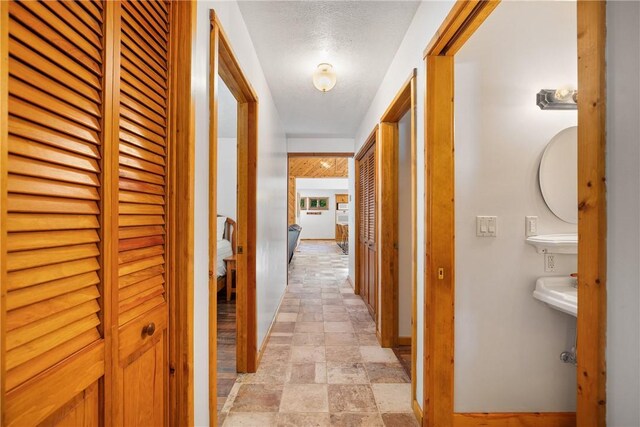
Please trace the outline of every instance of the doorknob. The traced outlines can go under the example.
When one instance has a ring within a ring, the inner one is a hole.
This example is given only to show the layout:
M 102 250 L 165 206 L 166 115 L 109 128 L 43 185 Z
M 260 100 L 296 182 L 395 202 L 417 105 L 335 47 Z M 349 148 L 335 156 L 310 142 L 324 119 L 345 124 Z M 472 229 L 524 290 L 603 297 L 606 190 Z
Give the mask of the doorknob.
M 142 336 L 148 335 L 146 336 L 151 336 L 155 333 L 156 327 L 154 322 L 152 322 L 147 325 L 143 327 L 142 332 Z

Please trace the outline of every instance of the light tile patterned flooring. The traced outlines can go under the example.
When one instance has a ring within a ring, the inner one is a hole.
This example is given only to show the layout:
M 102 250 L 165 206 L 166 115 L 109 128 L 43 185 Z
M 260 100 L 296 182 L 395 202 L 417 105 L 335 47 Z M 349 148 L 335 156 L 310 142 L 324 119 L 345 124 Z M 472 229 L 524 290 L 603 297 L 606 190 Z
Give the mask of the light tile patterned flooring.
M 418 425 L 412 412 L 410 394 L 410 381 L 392 350 L 380 348 L 375 335 L 375 326 L 364 303 L 347 282 L 348 258 L 333 241 L 302 241 L 289 268 L 289 284 L 257 373 L 253 374 L 241 374 L 233 387 L 220 415 L 219 425 L 260 427 L 267 426 L 396 426 L 409 427 Z

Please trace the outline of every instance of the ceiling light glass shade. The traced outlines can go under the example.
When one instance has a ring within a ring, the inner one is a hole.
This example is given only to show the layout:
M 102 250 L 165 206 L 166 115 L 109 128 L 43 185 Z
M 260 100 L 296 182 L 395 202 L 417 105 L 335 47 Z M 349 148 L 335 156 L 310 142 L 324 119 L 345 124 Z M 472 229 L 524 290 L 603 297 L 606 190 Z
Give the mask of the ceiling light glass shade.
M 335 86 L 336 82 L 336 75 L 331 64 L 325 63 L 320 63 L 317 68 L 313 75 L 313 83 L 316 88 L 322 92 L 326 92 L 330 90 Z

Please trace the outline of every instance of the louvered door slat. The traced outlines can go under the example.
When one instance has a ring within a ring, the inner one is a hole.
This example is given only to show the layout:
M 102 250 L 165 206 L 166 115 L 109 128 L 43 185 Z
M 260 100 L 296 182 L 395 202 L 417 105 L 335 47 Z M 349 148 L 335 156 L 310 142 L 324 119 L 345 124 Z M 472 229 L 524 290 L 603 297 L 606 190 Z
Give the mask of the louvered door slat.
M 10 11 L 15 19 L 33 30 L 35 35 L 39 36 L 43 42 L 47 42 L 55 40 L 55 45 L 65 50 L 65 54 L 69 56 L 73 53 L 83 66 L 92 71 L 97 75 L 101 74 L 99 65 L 102 61 L 100 54 L 100 47 L 91 44 L 87 39 L 82 36 L 82 29 L 76 30 L 66 22 L 59 18 L 40 2 L 31 1 L 27 2 L 13 3 L 10 7 Z M 46 2 L 51 5 L 55 5 L 58 2 Z M 40 25 L 45 21 L 48 25 Z M 31 41 L 36 39 L 30 37 Z
M 34 305 L 37 310 L 33 310 L 31 306 L 13 310 L 7 318 L 7 330 L 9 331 L 32 324 L 36 321 L 46 318 L 53 314 L 62 312 L 69 309 L 69 307 L 77 307 L 88 302 L 93 302 L 97 304 L 95 300 L 99 297 L 99 292 L 96 286 L 88 286 L 74 291 L 65 293 L 54 297 L 51 297 Z
M 10 25 L 12 26 L 10 42 L 10 50 L 12 42 L 20 43 L 51 61 L 55 63 L 61 68 L 75 75 L 90 85 L 99 90 L 101 87 L 101 82 L 99 76 L 100 69 L 97 63 L 88 55 L 83 55 L 80 50 L 76 55 L 77 59 L 67 56 L 67 52 L 61 52 L 58 47 L 49 43 L 49 37 L 32 32 L 28 26 L 24 26 L 16 21 L 12 21 Z M 66 48 L 69 52 L 77 50 L 72 44 L 68 44 Z M 35 24 L 45 29 L 46 23 L 42 21 Z M 24 4 L 31 4 L 36 2 L 24 2 Z
M 101 24 L 100 13 L 93 9 L 88 9 L 86 4 L 76 2 L 66 1 L 61 3 L 65 7 L 78 18 L 78 20 L 91 29 L 100 41 L 103 34 Z
M 94 347 L 100 339 L 100 260 L 101 166 L 103 97 L 103 60 L 102 11 L 73 2 L 13 2 L 9 3 L 9 77 L 7 213 L 7 261 L 5 342 L 6 354 L 5 359 L 7 402 L 11 402 L 14 388 L 21 385 L 19 394 L 27 390 L 34 396 L 55 392 L 39 384 L 46 375 L 59 369 L 64 359 Z M 43 415 L 51 414 L 61 408 L 50 406 L 45 408 L 30 407 L 33 413 L 7 413 L 5 421 L 9 426 L 17 419 L 40 422 Z M 80 389 L 61 399 L 60 405 L 78 396 Z
M 99 283 L 99 277 L 95 271 L 86 273 L 59 280 L 49 282 L 29 288 L 17 290 L 8 295 L 7 300 L 7 310 L 13 310 L 43 301 L 53 299 L 61 295 Z M 34 311 L 32 306 L 27 308 L 31 311 Z M 8 313 L 8 318 L 13 314 Z
M 94 230 L 73 230 L 71 231 L 59 231 L 55 232 L 51 231 L 44 232 L 22 233 L 13 233 L 8 236 L 7 241 L 7 247 L 9 252 L 14 252 L 33 249 L 56 247 L 86 243 L 95 242 L 99 241 L 98 233 Z
M 75 92 L 87 97 L 89 99 L 99 103 L 101 99 L 98 88 L 86 82 L 71 72 L 62 67 L 56 62 L 52 61 L 26 46 L 13 40 L 9 40 L 10 48 L 12 52 L 12 56 L 36 70 L 48 70 L 51 80 L 65 85 L 70 88 L 73 88 Z
M 131 1 L 124 1 L 121 8 L 122 30 L 122 53 L 120 89 L 121 93 L 120 122 L 119 189 L 122 194 L 119 198 L 119 225 L 120 229 L 119 262 L 119 286 L 128 290 L 119 294 L 119 324 L 123 325 L 165 302 L 164 273 L 165 254 L 164 239 L 166 179 L 167 97 L 167 27 L 154 6 Z M 146 198 L 155 201 L 151 204 Z

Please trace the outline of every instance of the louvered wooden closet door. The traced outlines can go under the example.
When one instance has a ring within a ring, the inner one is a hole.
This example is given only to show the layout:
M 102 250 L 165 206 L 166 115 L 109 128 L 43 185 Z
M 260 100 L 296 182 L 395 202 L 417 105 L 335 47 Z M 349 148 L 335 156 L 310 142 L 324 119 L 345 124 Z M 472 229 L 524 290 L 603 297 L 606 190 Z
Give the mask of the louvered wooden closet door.
M 359 259 L 358 263 L 360 294 L 367 305 L 371 314 L 375 317 L 376 305 L 376 267 L 375 222 L 375 190 L 376 186 L 375 179 L 376 174 L 375 169 L 375 144 L 365 154 L 359 161 L 359 201 L 359 249 L 358 253 Z
M 52 425 L 98 425 L 98 381 L 104 373 L 104 347 L 102 332 L 101 294 L 103 290 L 101 265 L 102 155 L 105 145 L 103 130 L 104 87 L 104 11 L 101 2 L 11 1 L 9 7 L 9 78 L 7 236 L 6 324 L 4 328 L 6 348 L 5 359 L 5 411 L 2 415 L 4 425 L 35 425 L 44 421 Z
M 166 270 L 165 224 L 166 220 L 167 122 L 168 112 L 169 4 L 161 1 L 122 1 L 121 6 L 121 39 L 119 155 L 119 303 L 118 325 L 120 332 L 119 413 L 118 423 L 124 425 L 149 425 L 158 426 L 166 424 L 166 402 L 168 366 Z

